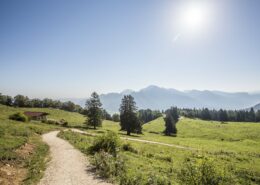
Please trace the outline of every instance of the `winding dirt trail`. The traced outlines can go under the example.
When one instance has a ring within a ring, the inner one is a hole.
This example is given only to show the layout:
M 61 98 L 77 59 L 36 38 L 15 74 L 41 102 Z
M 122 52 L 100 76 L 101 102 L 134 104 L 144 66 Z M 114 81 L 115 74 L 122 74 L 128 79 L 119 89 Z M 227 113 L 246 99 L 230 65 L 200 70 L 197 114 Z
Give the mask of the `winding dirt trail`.
M 70 144 L 62 139 L 57 137 L 58 131 L 54 131 L 43 135 L 42 137 L 44 142 L 46 142 L 50 147 L 50 151 L 51 159 L 48 165 L 43 178 L 39 181 L 38 185 L 110 185 L 107 183 L 103 180 L 95 176 L 91 169 L 91 166 L 88 161 L 86 157 L 81 152 L 76 149 Z
M 180 149 L 189 150 L 195 150 L 194 148 L 183 146 L 172 144 L 165 143 L 154 141 L 140 139 L 125 137 L 120 137 L 121 139 L 133 141 L 145 143 L 160 145 L 172 147 Z M 83 134 L 96 136 L 98 134 L 88 133 L 88 132 L 77 129 L 73 129 L 75 128 L 69 130 L 73 130 L 71 131 L 75 132 Z

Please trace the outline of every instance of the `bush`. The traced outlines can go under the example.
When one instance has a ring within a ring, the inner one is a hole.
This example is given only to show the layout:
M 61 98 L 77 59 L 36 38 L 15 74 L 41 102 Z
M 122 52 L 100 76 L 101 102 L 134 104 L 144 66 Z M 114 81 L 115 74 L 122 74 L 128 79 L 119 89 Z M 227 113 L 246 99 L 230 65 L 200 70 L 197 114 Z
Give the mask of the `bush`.
M 49 119 L 45 122 L 48 124 L 57 124 L 57 121 L 52 119 Z
M 159 175 L 155 173 L 144 174 L 144 173 L 140 171 L 136 173 L 134 173 L 130 171 L 126 172 L 128 173 L 124 173 L 120 176 L 119 183 L 121 185 L 171 185 L 170 179 L 163 175 Z
M 132 143 L 124 143 L 122 146 L 122 150 L 125 151 L 134 152 L 132 153 L 137 153 L 139 152 L 135 149 L 134 148 L 131 144 Z
M 98 137 L 97 138 L 94 142 L 92 146 L 89 148 L 89 152 L 93 154 L 97 152 L 104 151 L 108 153 L 114 155 L 112 156 L 116 156 L 118 152 L 120 149 L 120 139 L 116 133 L 110 131 Z
M 22 113 L 18 112 L 20 113 L 16 113 L 14 114 L 9 116 L 9 120 L 10 119 L 23 122 L 27 122 L 29 120 L 27 116 Z
M 119 183 L 119 185 L 144 185 L 145 183 L 144 184 L 145 180 L 145 175 L 144 177 L 143 173 L 134 173 L 128 172 L 121 175 L 123 176 L 120 176 Z
M 96 167 L 97 171 L 101 177 L 110 178 L 118 176 L 123 173 L 125 172 L 125 164 L 123 159 L 119 156 L 115 157 L 109 153 L 102 151 L 98 153 L 95 153 L 94 158 L 92 162 L 92 164 Z
M 59 121 L 59 122 L 61 126 L 67 127 L 68 126 L 68 122 L 66 120 L 62 119 Z
M 225 169 L 221 168 L 218 167 L 213 161 L 213 160 L 206 157 L 201 157 L 203 158 L 193 160 L 186 158 L 181 169 L 178 174 L 178 178 L 180 182 L 180 184 L 193 185 L 211 185 L 230 184 L 234 184 L 233 178 L 229 175 L 227 173 Z
M 147 181 L 146 185 L 147 184 L 152 185 L 171 185 L 171 183 L 169 179 L 167 177 L 153 173 L 154 174 L 149 174 Z

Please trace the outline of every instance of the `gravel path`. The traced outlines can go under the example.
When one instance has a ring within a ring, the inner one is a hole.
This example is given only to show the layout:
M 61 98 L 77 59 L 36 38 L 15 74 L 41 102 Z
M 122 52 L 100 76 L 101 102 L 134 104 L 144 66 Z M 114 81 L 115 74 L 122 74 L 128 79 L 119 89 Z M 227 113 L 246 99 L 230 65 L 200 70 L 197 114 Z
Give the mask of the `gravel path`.
M 77 150 L 71 145 L 66 141 L 57 137 L 58 131 L 54 131 L 43 135 L 43 141 L 47 143 L 50 147 L 51 160 L 49 162 L 43 178 L 39 181 L 38 185 L 110 185 L 103 180 L 99 178 L 95 177 L 95 176 L 87 159 L 81 152 Z

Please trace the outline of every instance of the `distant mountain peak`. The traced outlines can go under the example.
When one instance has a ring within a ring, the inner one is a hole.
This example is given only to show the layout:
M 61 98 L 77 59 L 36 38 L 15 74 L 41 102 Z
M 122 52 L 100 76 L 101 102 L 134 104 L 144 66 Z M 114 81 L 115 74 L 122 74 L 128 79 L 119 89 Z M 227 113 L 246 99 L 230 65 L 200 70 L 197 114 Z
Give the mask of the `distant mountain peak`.
M 130 89 L 126 89 L 124 90 L 119 94 L 126 95 L 133 93 L 134 91 Z
M 176 106 L 182 108 L 201 108 L 206 107 L 212 109 L 243 109 L 256 105 L 253 109 L 260 109 L 260 104 L 256 104 L 260 102 L 260 94 L 240 93 L 225 92 L 221 91 L 203 90 L 198 90 L 180 91 L 172 88 L 168 88 L 160 87 L 155 85 L 151 85 L 137 91 L 134 91 L 130 89 L 126 89 L 120 93 L 113 93 L 101 94 L 100 98 L 104 108 L 111 113 L 118 112 L 119 107 L 123 96 L 129 94 L 133 96 L 139 109 L 144 109 L 148 108 L 156 110 L 163 110 L 167 109 L 172 106 Z M 85 99 L 78 100 L 74 99 L 72 101 L 83 106 L 84 108 Z
M 149 90 L 158 89 L 162 89 L 162 88 L 155 85 L 150 85 L 146 87 L 140 90 L 140 91 L 145 90 Z

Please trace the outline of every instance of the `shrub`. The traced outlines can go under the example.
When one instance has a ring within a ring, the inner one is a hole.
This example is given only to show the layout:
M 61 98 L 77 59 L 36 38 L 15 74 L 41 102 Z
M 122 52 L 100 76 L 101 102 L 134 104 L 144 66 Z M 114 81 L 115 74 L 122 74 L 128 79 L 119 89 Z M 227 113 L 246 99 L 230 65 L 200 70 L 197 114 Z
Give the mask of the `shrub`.
M 68 122 L 66 120 L 62 119 L 59 121 L 59 122 L 61 126 L 65 126 L 64 127 L 68 126 Z
M 205 157 L 201 157 L 203 158 L 193 160 L 186 158 L 181 169 L 178 173 L 178 178 L 180 182 L 180 184 L 193 185 L 211 185 L 230 184 L 234 184 L 233 180 L 231 176 L 227 174 L 226 170 L 222 168 L 220 168 L 214 163 L 212 159 Z
M 10 119 L 23 122 L 27 122 L 29 120 L 27 116 L 22 113 L 18 112 L 20 113 L 16 113 L 14 114 L 9 116 L 9 120 Z
M 170 185 L 172 184 L 169 178 L 161 174 L 151 173 L 146 174 L 140 171 L 136 172 L 132 171 L 128 171 L 124 173 L 122 173 L 120 174 L 119 179 L 119 184 L 122 185 Z
M 169 179 L 164 176 L 153 173 L 151 174 L 149 174 L 147 181 L 148 182 L 145 184 L 149 185 L 147 184 L 152 185 L 171 185 L 171 183 Z
M 138 151 L 130 144 L 132 143 L 124 143 L 122 146 L 122 150 L 125 151 L 133 152 L 134 153 L 138 153 Z
M 48 119 L 46 123 L 51 124 L 57 124 L 57 121 L 52 119 Z
M 97 138 L 94 142 L 92 146 L 89 148 L 89 152 L 93 154 L 97 152 L 104 151 L 108 153 L 114 155 L 112 156 L 116 156 L 118 151 L 119 151 L 120 147 L 120 139 L 116 133 L 114 132 L 108 131 L 108 132 L 98 137 Z
M 125 165 L 124 161 L 121 156 L 114 157 L 114 156 L 109 153 L 102 151 L 98 153 L 95 153 L 92 163 L 96 168 L 98 173 L 101 177 L 110 178 L 118 176 L 123 173 L 125 172 Z
M 119 183 L 121 185 L 144 185 L 145 179 L 144 175 L 142 174 L 144 173 L 134 173 L 128 172 L 126 173 L 125 173 L 120 176 Z

